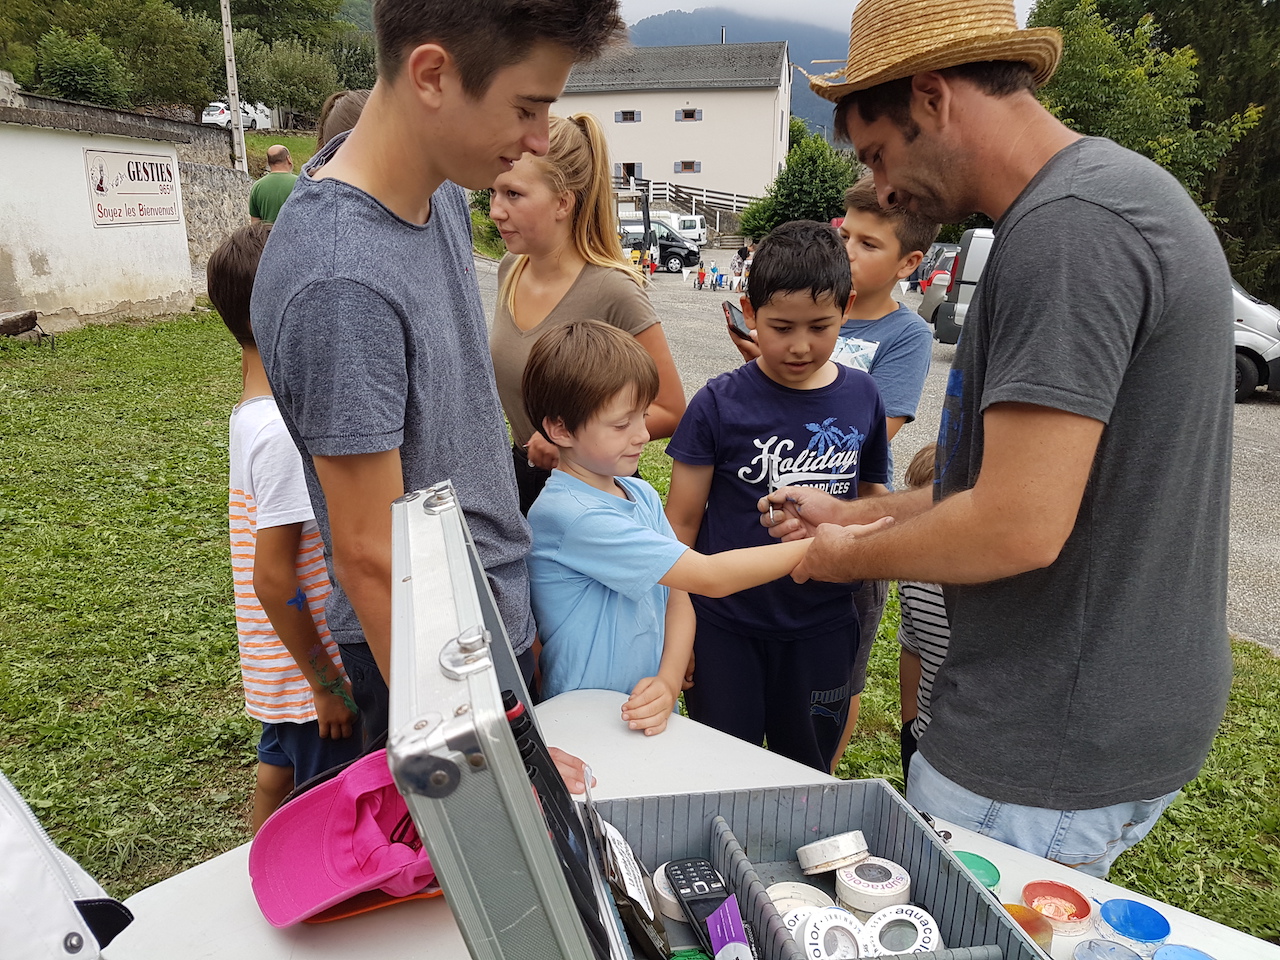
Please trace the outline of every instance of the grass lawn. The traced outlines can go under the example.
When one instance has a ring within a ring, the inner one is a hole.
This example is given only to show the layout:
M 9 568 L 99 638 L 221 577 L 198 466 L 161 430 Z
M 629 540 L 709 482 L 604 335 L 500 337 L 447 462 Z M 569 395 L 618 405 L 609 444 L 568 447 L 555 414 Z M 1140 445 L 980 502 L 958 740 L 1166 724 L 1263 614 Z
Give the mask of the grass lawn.
M 59 336 L 57 351 L 0 340 L 0 721 L 0 768 L 27 798 L 57 841 L 120 898 L 245 841 L 257 727 L 243 713 L 236 654 L 226 527 L 226 427 L 238 387 L 238 352 L 214 313 L 94 327 Z M 1112 880 L 1259 936 L 1280 935 L 1280 661 L 1254 645 L 1235 644 L 1236 680 L 1228 713 L 1207 767 L 1142 845 L 1119 859 Z M 896 600 L 891 599 L 873 657 L 858 735 L 840 767 L 842 777 L 883 776 L 901 787 L 897 744 Z M 642 461 L 642 470 L 664 494 L 669 462 L 654 443 Z
M 275 144 L 281 144 L 287 147 L 293 160 L 295 173 L 300 171 L 303 164 L 313 156 L 316 151 L 316 137 L 314 133 L 278 130 L 260 131 L 249 131 L 244 132 L 246 147 L 246 155 L 249 174 L 256 179 L 262 176 L 266 171 L 266 153 L 269 147 Z

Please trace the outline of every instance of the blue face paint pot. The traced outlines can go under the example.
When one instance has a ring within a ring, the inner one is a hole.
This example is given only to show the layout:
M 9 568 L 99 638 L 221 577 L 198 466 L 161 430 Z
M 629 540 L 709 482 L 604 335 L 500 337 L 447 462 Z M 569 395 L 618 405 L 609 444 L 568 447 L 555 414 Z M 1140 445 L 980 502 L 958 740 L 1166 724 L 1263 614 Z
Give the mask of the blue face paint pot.
M 1158 947 L 1162 945 L 1171 933 L 1171 928 L 1167 919 L 1155 909 L 1139 902 L 1125 899 L 1112 899 L 1102 904 L 1098 912 L 1097 929 L 1100 937 L 1128 946 L 1142 957 L 1151 958 Z
M 1216 960 L 1212 956 L 1198 949 L 1189 946 L 1168 944 L 1161 947 L 1154 953 L 1154 960 Z
M 1072 960 L 1141 960 L 1140 955 L 1124 945 L 1114 942 L 1095 939 L 1079 942 L 1075 947 L 1072 956 Z

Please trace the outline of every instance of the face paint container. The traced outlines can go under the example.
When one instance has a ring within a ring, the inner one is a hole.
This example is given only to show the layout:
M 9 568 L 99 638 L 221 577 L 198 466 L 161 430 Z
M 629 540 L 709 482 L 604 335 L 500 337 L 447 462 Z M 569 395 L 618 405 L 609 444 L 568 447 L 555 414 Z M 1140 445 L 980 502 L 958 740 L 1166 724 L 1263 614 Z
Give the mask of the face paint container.
M 1123 945 L 1110 941 L 1090 939 L 1080 942 L 1075 946 L 1072 956 L 1072 960 L 1141 960 L 1138 954 Z
M 897 863 L 877 857 L 869 857 L 854 865 L 836 871 L 836 894 L 838 903 L 864 922 L 880 910 L 890 906 L 905 904 L 910 901 L 911 882 L 908 872 Z
M 803 907 L 820 908 L 836 906 L 834 900 L 818 887 L 798 882 L 784 881 L 773 884 L 766 889 L 766 893 L 780 914 Z
M 1028 934 L 1035 944 L 1047 953 L 1050 952 L 1053 940 L 1053 929 L 1046 917 L 1034 910 L 1021 904 L 1011 904 L 1005 903 L 1003 907 L 1015 922 Z
M 997 890 L 1000 880 L 1000 873 L 997 867 L 990 861 L 979 855 L 965 851 L 956 851 L 955 855 L 966 868 L 971 872 L 981 885 L 994 894 Z
M 1212 956 L 1198 949 L 1184 945 L 1166 944 L 1155 951 L 1154 960 L 1216 960 Z
M 1022 903 L 1045 915 L 1056 934 L 1069 937 L 1081 936 L 1089 932 L 1093 924 L 1092 907 L 1087 897 L 1073 887 L 1057 881 L 1042 880 L 1030 882 L 1023 887 Z
M 1127 946 L 1144 958 L 1150 958 L 1169 936 L 1171 928 L 1167 919 L 1155 909 L 1139 902 L 1125 899 L 1112 899 L 1103 903 L 1097 912 L 1097 932 L 1102 939 L 1111 940 Z

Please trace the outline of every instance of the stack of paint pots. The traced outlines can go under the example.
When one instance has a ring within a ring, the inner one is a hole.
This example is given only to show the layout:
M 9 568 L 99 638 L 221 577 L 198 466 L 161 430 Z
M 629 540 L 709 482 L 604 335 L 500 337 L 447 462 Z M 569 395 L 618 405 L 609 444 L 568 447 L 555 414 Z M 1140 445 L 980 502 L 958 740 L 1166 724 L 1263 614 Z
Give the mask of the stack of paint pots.
M 895 862 L 871 856 L 862 831 L 852 831 L 806 845 L 797 850 L 797 859 L 806 876 L 835 873 L 836 901 L 815 885 L 782 881 L 768 888 L 767 892 L 782 915 L 784 923 L 806 956 L 815 960 L 847 960 L 907 953 L 920 953 L 945 949 L 935 919 L 924 909 L 910 903 L 911 880 L 906 871 Z

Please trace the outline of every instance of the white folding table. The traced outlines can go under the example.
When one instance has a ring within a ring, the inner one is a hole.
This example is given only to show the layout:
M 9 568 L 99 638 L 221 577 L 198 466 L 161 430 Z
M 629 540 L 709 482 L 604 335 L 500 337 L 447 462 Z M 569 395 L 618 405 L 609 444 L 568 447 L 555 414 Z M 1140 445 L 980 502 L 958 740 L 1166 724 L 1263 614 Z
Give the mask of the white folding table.
M 251 893 L 247 867 L 249 844 L 243 845 L 135 894 L 126 902 L 137 918 L 102 955 L 110 960 L 252 960 L 289 957 L 298 960 L 349 960 L 368 956 L 380 960 L 465 960 L 468 953 L 444 898 L 414 901 L 331 923 L 275 929 L 264 920 Z M 600 799 L 681 793 L 708 792 L 830 782 L 829 776 L 675 715 L 662 735 L 647 737 L 628 730 L 619 718 L 624 695 L 606 691 L 576 691 L 539 705 L 536 713 L 548 742 L 588 761 L 598 781 L 592 793 Z M 998 867 L 1002 876 L 999 894 L 1005 902 L 1017 902 L 1023 883 L 1035 879 L 1061 879 L 1099 901 L 1122 896 L 1155 905 L 1169 920 L 1174 930 L 1169 941 L 1198 947 L 1220 960 L 1280 960 L 1280 948 L 1240 932 L 940 821 L 938 827 L 952 831 L 951 848 L 983 855 Z M 1055 939 L 1053 960 L 1068 960 L 1077 939 Z

